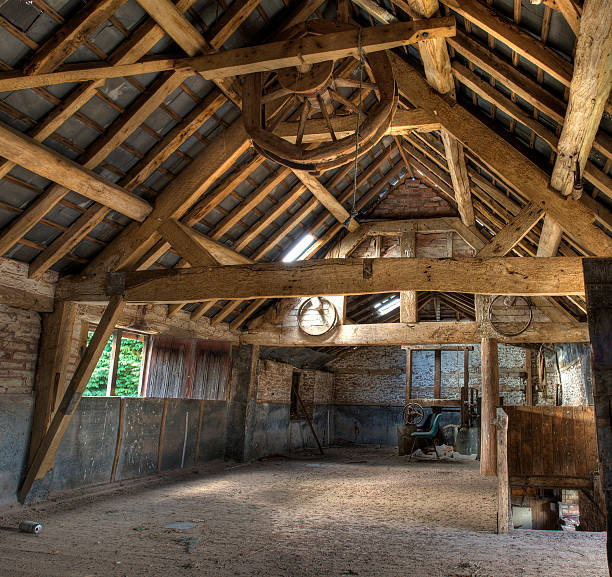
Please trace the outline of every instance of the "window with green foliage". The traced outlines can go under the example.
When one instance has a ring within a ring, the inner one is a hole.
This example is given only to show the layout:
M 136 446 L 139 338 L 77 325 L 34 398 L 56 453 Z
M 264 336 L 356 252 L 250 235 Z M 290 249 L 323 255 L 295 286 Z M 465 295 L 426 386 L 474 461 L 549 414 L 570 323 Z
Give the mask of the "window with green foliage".
M 144 338 L 140 337 L 131 338 L 125 335 L 121 338 L 115 390 L 115 396 L 138 396 L 138 392 L 142 362 Z M 107 392 L 108 377 L 111 366 L 113 337 L 111 336 L 94 370 L 84 393 L 85 396 L 105 396 Z M 88 335 L 88 344 L 94 332 L 90 331 Z

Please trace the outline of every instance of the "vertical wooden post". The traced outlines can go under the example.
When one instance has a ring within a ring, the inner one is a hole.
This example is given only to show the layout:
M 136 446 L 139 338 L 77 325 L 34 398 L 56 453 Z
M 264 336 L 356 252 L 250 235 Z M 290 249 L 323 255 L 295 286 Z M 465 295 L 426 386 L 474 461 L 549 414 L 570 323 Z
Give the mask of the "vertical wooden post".
M 161 471 L 163 455 L 163 449 L 164 443 L 166 422 L 167 418 L 168 406 L 169 402 L 168 398 L 165 398 L 163 408 L 160 425 L 159 439 L 158 444 L 158 455 L 157 470 Z
M 406 402 L 408 403 L 412 396 L 412 349 L 408 348 L 406 351 Z
M 489 338 L 483 338 L 481 342 L 481 367 L 482 389 L 481 414 L 481 452 L 480 471 L 481 475 L 495 475 L 497 466 L 496 436 L 495 423 L 497 406 L 499 401 L 498 363 L 497 340 Z
M 36 397 L 29 451 L 28 463 L 31 463 L 50 424 L 58 404 L 58 399 L 63 394 L 66 378 L 66 371 L 70 354 L 71 343 L 76 315 L 76 303 L 64 302 L 57 302 L 53 313 L 42 315 L 42 330 L 35 384 Z
M 530 347 L 525 348 L 526 358 L 526 378 L 525 399 L 525 403 L 527 406 L 531 406 L 534 404 L 533 399 L 533 386 L 532 363 L 532 351 Z
M 434 352 L 434 374 L 433 395 L 434 399 L 440 399 L 441 397 L 441 349 L 436 349 Z
M 469 348 L 464 348 L 464 371 L 463 378 L 464 376 L 463 385 L 461 391 L 461 405 L 460 409 L 461 413 L 461 423 L 462 427 L 467 427 L 469 423 L 468 405 L 469 401 Z
M 121 396 L 120 401 L 120 408 L 118 428 L 116 446 L 114 459 L 111 473 L 110 482 L 114 482 L 115 481 L 118 462 L 121 452 L 122 445 L 124 424 L 125 418 L 125 398 Z
M 498 487 L 497 533 L 507 533 L 513 529 L 511 507 L 508 468 L 507 449 L 508 416 L 502 408 L 497 408 L 497 465 Z
M 35 480 L 42 478 L 53 465 L 55 454 L 63 436 L 80 401 L 84 390 L 117 321 L 125 305 L 121 297 L 111 297 L 109 303 L 87 348 L 77 367 L 58 408 L 39 446 L 29 464 L 25 478 L 20 488 L 18 497 L 20 501 L 24 502 Z
M 400 294 L 400 322 L 407 323 L 414 323 L 418 322 L 418 300 L 416 291 L 402 291 Z M 414 231 L 410 231 L 400 235 L 400 257 L 411 258 L 415 258 L 416 254 L 416 235 Z
M 116 383 L 122 337 L 122 331 L 117 328 L 113 332 L 113 341 L 111 347 L 111 353 L 109 371 L 107 381 L 107 385 L 106 396 L 112 396 L 116 394 Z
M 612 407 L 612 259 L 591 259 L 583 259 L 588 321 L 592 350 L 592 363 L 593 391 L 598 449 L 607 514 L 607 528 L 608 532 L 607 547 L 608 564 L 610 575 L 612 575 Z

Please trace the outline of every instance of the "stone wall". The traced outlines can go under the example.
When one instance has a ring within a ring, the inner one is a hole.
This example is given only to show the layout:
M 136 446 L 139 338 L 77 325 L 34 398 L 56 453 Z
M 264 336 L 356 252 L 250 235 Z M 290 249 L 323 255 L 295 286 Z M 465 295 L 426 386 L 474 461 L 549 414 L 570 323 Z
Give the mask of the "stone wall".
M 11 307 L 0 304 L 0 393 L 19 394 L 31 395 L 33 390 L 38 352 L 38 345 L 41 329 L 41 319 L 39 313 Z

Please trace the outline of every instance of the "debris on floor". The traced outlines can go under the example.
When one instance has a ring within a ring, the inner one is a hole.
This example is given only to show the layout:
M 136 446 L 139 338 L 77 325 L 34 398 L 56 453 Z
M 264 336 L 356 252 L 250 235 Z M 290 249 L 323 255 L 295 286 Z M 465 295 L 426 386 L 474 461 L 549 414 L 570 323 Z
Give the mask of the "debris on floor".
M 191 529 L 195 527 L 195 523 L 185 522 L 174 522 L 163 526 L 165 527 L 163 528 L 169 529 L 182 530 L 186 530 Z

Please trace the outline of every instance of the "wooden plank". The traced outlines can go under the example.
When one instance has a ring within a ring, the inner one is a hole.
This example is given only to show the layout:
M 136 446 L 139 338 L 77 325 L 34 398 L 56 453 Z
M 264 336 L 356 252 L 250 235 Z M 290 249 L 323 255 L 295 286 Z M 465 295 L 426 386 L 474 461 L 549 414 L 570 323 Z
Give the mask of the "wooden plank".
M 551 449 L 553 442 L 552 430 L 553 428 L 553 422 L 552 411 L 545 410 L 541 412 L 542 424 L 541 432 L 542 436 L 543 444 L 545 448 L 540 457 L 542 464 L 542 474 L 553 474 L 556 472 L 554 468 L 553 453 Z
M 35 173 L 47 178 L 115 210 L 135 220 L 143 221 L 152 209 L 151 205 L 139 197 L 104 179 L 92 171 L 84 168 L 75 162 L 5 124 L 0 122 L 0 146 L 4 157 Z
M 23 503 L 27 497 L 35 480 L 43 477 L 52 466 L 57 449 L 76 409 L 89 379 L 123 309 L 125 302 L 119 297 L 112 297 L 94 333 L 85 353 L 79 362 L 60 404 L 39 446 L 29 464 L 25 477 L 18 494 L 19 500 Z
M 172 70 L 198 73 L 210 81 L 240 75 L 339 59 L 355 55 L 359 42 L 357 30 L 347 30 L 296 40 L 288 40 L 188 58 L 154 58 L 140 63 L 111 66 L 74 66 L 62 71 L 27 76 L 10 71 L 0 74 L 0 92 L 61 84 L 68 82 L 80 82 L 138 75 Z M 365 54 L 413 44 L 424 38 L 444 38 L 455 35 L 455 22 L 452 16 L 412 22 L 400 22 L 384 26 L 365 28 L 361 34 L 361 47 Z
M 470 343 L 478 342 L 482 338 L 496 336 L 490 326 L 469 321 L 453 321 L 451 322 L 420 322 L 415 324 L 399 323 L 390 323 L 346 325 L 339 326 L 333 335 L 326 335 L 322 337 L 310 337 L 295 327 L 282 327 L 273 329 L 245 330 L 241 336 L 241 342 L 248 344 L 257 344 L 267 346 L 368 346 Z M 588 342 L 588 332 L 585 324 L 548 323 L 534 323 L 523 333 L 514 337 L 502 337 L 497 335 L 499 341 L 508 343 L 551 342 Z
M 198 425 L 194 451 L 194 464 L 198 464 L 199 460 L 199 451 L 201 436 L 203 420 L 204 404 L 205 403 L 204 399 L 201 399 L 199 404 Z
M 550 117 L 557 123 L 563 123 L 565 111 L 565 104 L 562 100 L 558 99 L 543 87 L 530 77 L 522 73 L 509 62 L 501 58 L 461 30 L 458 30 L 456 36 L 447 40 L 448 44 L 455 50 L 507 88 Z
M 498 534 L 506 533 L 512 530 L 512 521 L 511 504 L 508 471 L 508 445 L 507 441 L 508 433 L 508 417 L 502 408 L 497 408 L 497 468 L 498 486 L 497 531 Z
M 612 76 L 612 11 L 607 0 L 587 0 L 584 5 L 584 9 L 580 22 L 580 33 L 577 40 L 574 62 L 574 71 L 570 86 L 567 112 L 559 140 L 558 152 L 550 181 L 551 187 L 566 196 L 572 194 L 574 175 L 577 162 L 584 169 L 594 141 L 610 91 L 610 83 Z
M 2 232 L 0 239 L 0 252 L 4 253 L 21 238 L 58 202 L 67 191 L 61 186 L 51 186 L 21 215 L 9 224 Z M 97 94 L 98 89 L 104 82 L 100 81 L 83 84 L 74 90 L 64 102 L 62 106 L 55 109 L 41 122 L 30 131 L 29 135 L 39 142 L 43 141 L 48 137 L 93 97 Z M 151 21 L 147 21 L 127 40 L 121 44 L 109 61 L 113 64 L 123 64 L 137 61 L 149 51 L 163 36 L 163 30 Z M 0 167 L 0 177 L 4 176 L 12 169 L 15 164 L 6 160 Z M 181 10 L 185 10 L 193 4 L 194 0 L 179 0 L 177 4 Z M 101 157 L 100 162 L 117 144 L 104 137 L 105 146 L 110 146 L 108 152 Z M 135 115 L 130 115 L 128 119 L 131 123 L 136 120 Z M 102 148 L 96 147 L 98 153 L 102 154 Z M 116 137 L 119 132 L 111 128 Z M 148 116 L 150 112 L 140 121 L 141 123 Z M 94 164 L 86 168 L 96 168 Z M 93 156 L 87 159 L 93 161 Z
M 442 124 L 463 144 L 466 149 L 476 155 L 493 175 L 501 175 L 501 179 L 520 192 L 522 196 L 537 204 L 555 219 L 577 244 L 591 254 L 612 255 L 612 239 L 594 224 L 595 216 L 592 211 L 580 203 L 569 203 L 549 188 L 549 179 L 547 174 L 530 161 L 499 135 L 479 121 L 460 105 L 451 106 L 442 98 L 430 89 L 418 72 L 394 55 L 393 59 L 396 77 L 400 91 L 413 104 L 431 111 L 435 110 Z
M 497 475 L 497 448 L 495 423 L 497 415 L 497 407 L 499 403 L 499 385 L 497 340 L 489 338 L 481 339 L 481 365 L 482 393 L 481 410 L 481 444 L 480 475 Z
M 556 476 L 544 476 L 540 477 L 524 475 L 512 475 L 509 480 L 510 486 L 518 486 L 557 489 L 582 489 L 580 488 L 592 489 L 593 483 L 592 479 L 588 478 L 583 478 Z

